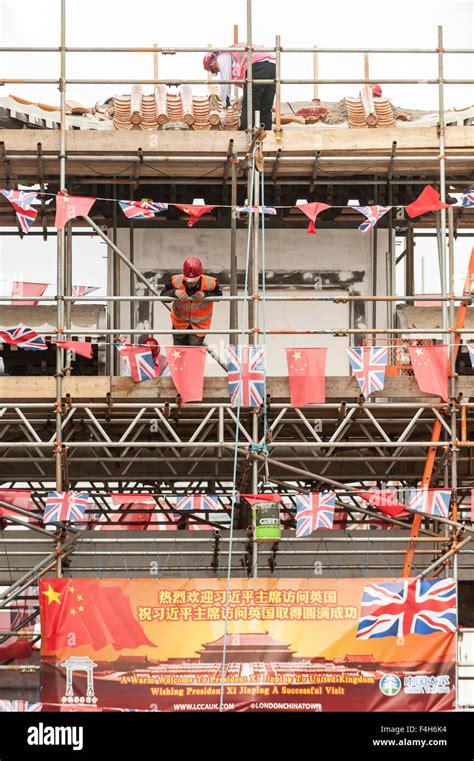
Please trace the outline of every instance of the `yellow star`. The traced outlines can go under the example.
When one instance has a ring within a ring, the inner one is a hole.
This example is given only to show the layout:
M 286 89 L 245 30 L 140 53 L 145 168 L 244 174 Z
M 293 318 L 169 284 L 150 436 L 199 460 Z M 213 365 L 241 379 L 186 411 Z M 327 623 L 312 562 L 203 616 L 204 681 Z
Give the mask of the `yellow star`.
M 75 587 L 71 586 L 70 585 L 69 590 L 72 593 L 76 592 L 75 591 Z
M 71 609 L 70 612 L 71 615 L 75 615 L 76 613 L 75 609 Z
M 295 351 L 292 356 L 294 360 L 301 359 L 301 352 Z
M 173 350 L 173 355 L 172 355 L 175 360 L 181 356 L 181 354 L 180 352 L 175 350 L 174 352 Z
M 84 607 L 83 606 L 79 606 L 79 609 L 78 607 L 79 612 L 83 612 L 84 611 Z
M 60 593 L 53 589 L 53 588 L 50 583 L 48 586 L 48 590 L 42 592 L 48 599 L 48 605 L 49 605 L 53 602 L 55 602 L 59 604 L 62 604 L 60 597 Z
M 82 601 L 83 600 L 83 596 L 79 594 L 76 599 L 79 601 Z
M 419 348 L 415 349 L 415 353 L 418 357 L 419 356 L 423 354 L 423 350 Z

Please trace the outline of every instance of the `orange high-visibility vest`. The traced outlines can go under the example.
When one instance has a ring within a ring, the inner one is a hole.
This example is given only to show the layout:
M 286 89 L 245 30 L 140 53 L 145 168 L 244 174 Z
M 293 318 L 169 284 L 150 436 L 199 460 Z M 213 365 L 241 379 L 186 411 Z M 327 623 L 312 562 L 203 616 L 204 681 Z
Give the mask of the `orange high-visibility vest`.
M 204 331 L 208 330 L 211 325 L 213 310 L 213 302 L 206 299 L 201 300 L 185 301 L 176 300 L 173 304 L 171 311 L 171 320 L 174 329 L 187 329 L 190 325 L 194 329 Z M 212 291 L 216 286 L 217 282 L 215 278 L 205 275 L 201 275 L 201 291 Z M 184 278 L 182 274 L 172 276 L 171 282 L 173 287 L 180 290 L 185 290 Z M 204 335 L 204 332 L 197 332 L 197 335 Z

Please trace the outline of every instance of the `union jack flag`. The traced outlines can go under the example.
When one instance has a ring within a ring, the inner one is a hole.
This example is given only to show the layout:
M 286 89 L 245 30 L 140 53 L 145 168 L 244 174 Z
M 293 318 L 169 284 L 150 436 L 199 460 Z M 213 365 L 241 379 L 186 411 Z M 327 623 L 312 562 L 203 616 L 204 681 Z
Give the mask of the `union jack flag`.
M 366 216 L 366 220 L 359 225 L 359 230 L 364 233 L 368 232 L 374 228 L 378 220 L 382 218 L 392 207 L 390 206 L 373 205 L 371 206 L 358 206 L 354 208 L 365 216 Z
M 417 512 L 436 517 L 448 517 L 452 491 L 451 489 L 439 489 L 426 488 L 422 489 L 412 489 L 409 493 L 409 507 Z
M 277 213 L 276 207 L 272 206 L 265 206 L 258 205 L 250 206 L 246 205 L 244 206 L 237 206 L 236 210 L 238 214 L 242 213 L 257 212 L 261 214 L 268 215 L 276 215 Z
M 99 287 L 90 286 L 84 285 L 73 285 L 71 295 L 77 298 L 88 295 L 93 292 L 100 289 Z
M 228 346 L 226 351 L 227 357 L 228 380 L 232 406 L 236 407 L 239 402 L 243 406 L 258 407 L 263 403 L 264 396 L 265 364 L 265 351 L 263 347 Z
M 146 199 L 139 201 L 131 201 L 119 200 L 118 202 L 126 217 L 130 219 L 147 218 L 154 218 L 155 214 L 164 211 L 168 209 L 168 204 L 164 203 L 159 203 Z
M 3 189 L 0 192 L 10 201 L 15 211 L 22 230 L 24 233 L 28 233 L 37 216 L 38 211 L 32 207 L 37 198 L 37 194 L 34 192 L 22 191 L 15 190 Z
M 118 350 L 125 363 L 125 374 L 130 377 L 136 382 L 145 381 L 157 377 L 154 360 L 150 348 L 126 344 L 123 346 L 119 346 Z
M 48 493 L 45 502 L 45 506 L 42 519 L 43 524 L 61 524 L 65 522 L 80 522 L 84 521 L 85 511 L 90 503 L 89 495 L 85 492 L 61 492 L 53 491 Z
M 42 711 L 43 703 L 31 703 L 27 701 L 21 700 L 0 700 L 0 712 L 38 712 Z
M 410 634 L 418 634 L 425 635 L 442 632 L 447 634 L 456 630 L 456 581 L 452 579 L 412 579 L 393 582 L 372 583 L 364 587 L 360 617 L 356 637 L 360 639 L 380 638 L 390 636 L 401 637 Z
M 359 384 L 361 391 L 365 398 L 376 392 L 384 389 L 385 371 L 387 363 L 387 351 L 386 347 L 348 347 L 347 351 L 350 364 L 356 378 Z
M 473 207 L 474 205 L 474 189 L 467 191 L 463 194 L 462 205 L 462 206 L 466 208 Z
M 300 538 L 309 535 L 318 529 L 332 529 L 334 517 L 335 501 L 336 496 L 334 492 L 328 492 L 322 493 L 316 492 L 314 493 L 306 493 L 295 495 L 296 509 L 296 538 Z
M 34 351 L 39 350 L 46 350 L 47 346 L 43 338 L 41 337 L 31 328 L 20 324 L 19 326 L 0 329 L 0 343 L 4 343 L 21 348 Z
M 206 512 L 214 512 L 222 509 L 219 503 L 217 495 L 207 494 L 184 494 L 182 495 L 177 495 L 175 506 L 177 510 L 185 510 L 192 511 L 190 514 L 206 520 Z M 212 527 L 208 524 L 200 521 L 188 520 L 188 529 L 196 531 L 203 530 L 211 530 Z

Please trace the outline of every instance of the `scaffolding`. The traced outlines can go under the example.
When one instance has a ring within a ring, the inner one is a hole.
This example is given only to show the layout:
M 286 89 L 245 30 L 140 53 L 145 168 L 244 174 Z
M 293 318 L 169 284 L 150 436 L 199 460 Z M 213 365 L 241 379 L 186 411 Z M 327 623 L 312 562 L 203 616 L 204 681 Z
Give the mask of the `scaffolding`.
M 335 575 L 353 575 L 356 569 L 375 576 L 388 568 L 419 576 L 443 573 L 464 578 L 474 566 L 470 545 L 471 443 L 466 424 L 474 405 L 474 382 L 471 376 L 457 377 L 456 360 L 461 337 L 472 332 L 462 321 L 471 298 L 474 256 L 463 293 L 454 292 L 455 239 L 469 220 L 456 218 L 452 207 L 437 214 L 436 231 L 441 287 L 442 327 L 428 329 L 395 327 L 393 305 L 431 299 L 413 294 L 413 227 L 406 228 L 407 293 L 396 295 L 393 209 L 388 213 L 387 296 L 377 295 L 377 230 L 373 230 L 371 294 L 346 294 L 347 304 L 372 305 L 370 326 L 302 329 L 280 326 L 265 328 L 265 335 L 302 334 L 358 337 L 439 336 L 450 346 L 450 398 L 446 404 L 419 392 L 410 377 L 389 377 L 382 399 L 364 402 L 353 377 L 328 378 L 328 401 L 308 411 L 289 407 L 287 378 L 268 378 L 266 404 L 252 413 L 244 410 L 239 421 L 229 402 L 223 378 L 207 379 L 204 402 L 183 407 L 170 381 L 161 378 L 139 393 L 117 375 L 117 360 L 109 339 L 108 376 L 76 379 L 70 375 L 70 354 L 57 346 L 55 378 L 31 379 L 27 389 L 20 389 L 13 379 L 0 379 L 0 471 L 4 481 L 27 483 L 39 508 L 51 483 L 57 491 L 78 485 L 91 491 L 95 510 L 108 521 L 106 495 L 113 489 L 154 495 L 158 513 L 170 508 L 165 500 L 178 492 L 213 490 L 222 502 L 222 520 L 209 520 L 214 530 L 206 539 L 187 533 L 171 538 L 139 532 L 132 538 L 88 532 L 50 534 L 33 523 L 21 524 L 22 510 L 8 520 L 34 533 L 10 530 L 1 540 L 4 556 L 0 576 L 8 588 L 0 597 L 4 608 L 20 597 L 31 582 L 46 573 L 143 573 L 151 557 L 157 559 L 164 577 L 180 570 L 195 575 L 215 574 L 229 561 L 234 575 L 311 573 L 316 557 L 323 557 Z M 60 47 L 0 48 L 0 52 L 60 53 L 60 70 L 58 79 L 3 79 L 2 84 L 57 84 L 60 92 L 59 147 L 50 135 L 35 145 L 23 135 L 16 139 L 22 150 L 11 151 L 1 142 L 5 181 L 11 188 L 16 182 L 57 183 L 59 191 L 67 191 L 69 177 L 88 186 L 92 180 L 80 172 L 86 161 L 101 165 L 116 201 L 118 187 L 130 185 L 130 198 L 143 180 L 169 186 L 215 184 L 235 209 L 241 187 L 251 196 L 251 150 L 262 135 L 254 116 L 249 86 L 247 135 L 220 135 L 192 153 L 172 146 L 176 133 L 149 149 L 95 152 L 66 125 L 66 92 L 69 84 L 208 85 L 208 80 L 126 80 L 75 79 L 67 77 L 67 53 L 148 53 L 167 55 L 208 52 L 208 47 L 157 48 L 71 47 L 66 45 L 66 1 L 62 0 Z M 464 188 L 474 161 L 467 136 L 462 148 L 450 145 L 444 118 L 444 86 L 474 84 L 474 80 L 444 78 L 445 55 L 474 53 L 469 49 L 444 49 L 442 27 L 432 49 L 374 48 L 318 48 L 318 53 L 436 55 L 437 75 L 422 84 L 437 86 L 439 122 L 435 142 L 408 149 L 393 141 L 389 153 L 345 149 L 329 151 L 281 127 L 281 86 L 290 85 L 372 84 L 369 79 L 286 79 L 281 78 L 282 55 L 314 52 L 314 48 L 283 47 L 279 35 L 271 48 L 252 46 L 252 0 L 247 0 L 247 78 L 239 83 L 252 85 L 252 51 L 274 51 L 276 58 L 276 113 L 274 134 L 266 137 L 264 174 L 277 198 L 298 179 L 312 195 L 318 185 L 365 185 L 384 190 L 391 206 L 397 187 L 425 185 L 427 175 L 437 179 L 442 203 L 447 199 L 447 183 Z M 295 540 L 284 533 L 280 545 L 258 550 L 242 515 L 236 528 L 236 550 L 229 552 L 230 484 L 237 445 L 239 491 L 277 490 L 290 495 L 314 485 L 329 485 L 336 491 L 338 510 L 348 514 L 354 528 L 381 515 L 353 498 L 364 483 L 397 483 L 403 491 L 424 478 L 426 483 L 453 486 L 453 519 L 400 521 L 384 517 L 394 527 L 389 536 L 359 535 L 350 530 L 322 539 Z M 134 263 L 133 233 L 140 225 L 130 222 L 130 247 L 127 255 L 117 243 L 117 202 L 105 233 L 103 221 L 86 217 L 80 222 L 108 245 L 111 291 L 102 301 L 108 306 L 106 329 L 87 330 L 88 336 L 142 335 L 134 320 L 135 302 L 167 303 L 157 287 Z M 259 213 L 247 214 L 252 227 L 249 275 L 248 327 L 239 326 L 237 306 L 247 299 L 240 293 L 237 265 L 237 218 L 233 213 L 219 221 L 230 230 L 230 293 L 214 301 L 230 302 L 229 327 L 210 330 L 208 335 L 245 336 L 255 345 L 263 337 L 258 246 Z M 71 327 L 73 237 L 81 232 L 69 225 L 57 233 L 56 338 L 72 337 L 78 332 Z M 340 296 L 270 294 L 265 301 L 340 303 Z M 174 166 L 174 176 L 156 180 L 143 164 Z M 120 295 L 120 261 L 130 269 L 130 294 Z M 380 302 L 387 305 L 387 326 L 378 328 L 376 306 Z M 195 177 L 194 165 L 221 171 L 210 179 Z M 130 303 L 130 328 L 121 326 L 119 306 Z M 420 84 L 418 79 L 377 79 L 382 84 Z M 185 333 L 181 330 L 151 328 L 150 335 Z M 324 436 L 314 428 L 315 413 L 330 433 Z M 48 237 L 47 210 L 42 208 L 43 237 Z M 117 168 L 130 165 L 129 177 L 119 179 Z M 137 280 L 148 290 L 145 296 L 134 293 Z M 152 422 L 160 421 L 156 436 L 149 435 Z M 290 225 L 299 229 L 302 220 L 295 218 Z M 370 170 L 359 171 L 368 157 Z M 286 224 L 281 210 L 276 224 Z M 264 415 L 268 416 L 268 431 L 263 428 Z M 235 443 L 236 425 L 241 442 Z

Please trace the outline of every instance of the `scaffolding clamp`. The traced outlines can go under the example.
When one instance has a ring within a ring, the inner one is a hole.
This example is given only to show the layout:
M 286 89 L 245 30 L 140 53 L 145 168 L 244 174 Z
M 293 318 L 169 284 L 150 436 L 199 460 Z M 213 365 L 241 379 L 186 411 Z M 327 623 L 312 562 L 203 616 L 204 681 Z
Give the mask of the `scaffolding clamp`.
M 333 332 L 333 336 L 336 337 L 347 337 L 348 335 L 348 334 L 347 330 L 342 330 L 338 329 Z

